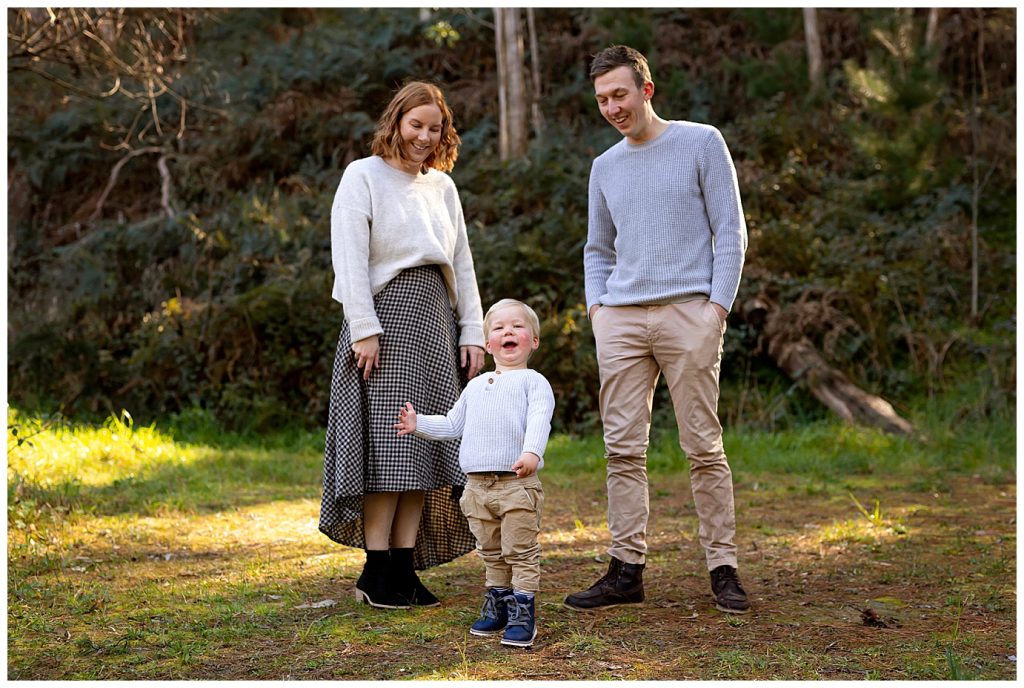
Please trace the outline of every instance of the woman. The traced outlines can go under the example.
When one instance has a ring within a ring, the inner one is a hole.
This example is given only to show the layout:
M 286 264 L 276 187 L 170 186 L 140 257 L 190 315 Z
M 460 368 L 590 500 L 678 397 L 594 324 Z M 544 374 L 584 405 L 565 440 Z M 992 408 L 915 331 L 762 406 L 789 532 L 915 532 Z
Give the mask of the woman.
M 465 478 L 459 468 L 457 442 L 437 443 L 397 436 L 392 426 L 396 410 L 412 399 L 430 408 L 424 413 L 443 414 L 455 403 L 467 377 L 473 377 L 483 364 L 482 312 L 460 199 L 450 176 L 461 143 L 442 92 L 431 84 L 411 82 L 398 91 L 377 123 L 371 156 L 352 162 L 345 170 L 332 207 L 332 256 L 335 273 L 333 297 L 343 304 L 345 320 L 339 338 L 334 367 L 326 442 L 324 486 L 319 527 L 334 542 L 366 549 L 366 564 L 356 584 L 356 598 L 378 608 L 439 605 L 439 601 L 420 581 L 414 571 L 450 561 L 476 547 L 458 503 Z

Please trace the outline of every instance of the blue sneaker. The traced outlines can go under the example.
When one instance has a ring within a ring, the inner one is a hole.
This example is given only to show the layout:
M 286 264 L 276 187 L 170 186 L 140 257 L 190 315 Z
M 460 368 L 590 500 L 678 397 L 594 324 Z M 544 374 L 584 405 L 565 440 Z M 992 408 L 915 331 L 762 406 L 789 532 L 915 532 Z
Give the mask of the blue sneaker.
M 508 617 L 507 626 L 500 644 L 519 647 L 531 647 L 536 636 L 534 597 L 519 593 L 515 593 L 505 597 Z
M 508 619 L 508 608 L 506 604 L 507 597 L 511 595 L 510 590 L 492 588 L 487 591 L 479 619 L 471 626 L 470 633 L 477 636 L 491 636 L 502 632 L 506 627 Z

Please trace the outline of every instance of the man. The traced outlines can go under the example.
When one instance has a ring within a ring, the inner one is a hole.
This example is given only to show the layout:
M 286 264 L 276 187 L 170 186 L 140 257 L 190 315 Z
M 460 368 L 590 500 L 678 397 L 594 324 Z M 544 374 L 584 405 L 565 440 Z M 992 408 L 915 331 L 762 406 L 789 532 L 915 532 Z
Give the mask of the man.
M 737 293 L 747 240 L 735 169 L 723 137 L 714 126 L 661 119 L 651 105 L 655 89 L 645 56 L 627 46 L 612 46 L 595 55 L 590 70 L 601 115 L 625 137 L 593 161 L 589 186 L 589 224 L 584 256 L 586 299 L 595 336 L 601 381 L 600 402 L 607 461 L 608 525 L 612 541 L 608 572 L 589 589 L 566 597 L 567 606 L 584 610 L 642 601 L 649 502 L 646 463 L 653 395 L 660 373 L 665 375 L 675 411 L 682 449 L 689 457 L 692 490 L 716 608 L 729 613 L 746 613 L 750 606 L 737 574 L 732 476 L 724 451 L 718 415 L 719 375 L 726 318 Z

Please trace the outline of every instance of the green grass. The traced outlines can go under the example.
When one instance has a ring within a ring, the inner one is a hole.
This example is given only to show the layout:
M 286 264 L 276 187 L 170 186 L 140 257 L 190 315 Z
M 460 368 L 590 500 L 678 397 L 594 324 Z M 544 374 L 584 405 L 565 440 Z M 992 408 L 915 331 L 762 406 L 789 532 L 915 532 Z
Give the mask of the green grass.
M 1011 417 L 956 426 L 938 416 L 917 421 L 926 439 L 895 438 L 835 422 L 769 434 L 727 432 L 725 440 L 737 485 L 746 542 L 757 541 L 769 557 L 752 567 L 751 580 L 765 591 L 760 607 L 778 604 L 769 584 L 798 599 L 820 585 L 869 586 L 861 599 L 912 599 L 915 593 L 893 588 L 911 582 L 934 597 L 923 613 L 942 617 L 933 636 L 895 645 L 848 646 L 840 657 L 779 640 L 778 631 L 766 633 L 769 618 L 788 634 L 812 627 L 823 633 L 846 624 L 812 607 L 770 612 L 765 618 L 712 616 L 699 604 L 707 575 L 695 569 L 696 524 L 686 488 L 688 468 L 670 429 L 657 431 L 649 454 L 653 504 L 651 568 L 676 574 L 651 581 L 653 605 L 603 614 L 600 626 L 563 608 L 557 592 L 542 593 L 546 659 L 533 664 L 463 633 L 475 617 L 481 568 L 474 556 L 422 573 L 425 583 L 450 602 L 439 608 L 408 613 L 369 610 L 353 601 L 349 589 L 363 558 L 360 552 L 332 544 L 316 531 L 322 464 L 322 433 L 291 430 L 265 438 L 223 433 L 202 413 L 183 414 L 165 425 L 135 426 L 127 414 L 98 425 L 50 423 L 11 411 L 8 417 L 8 675 L 13 678 L 109 679 L 290 678 L 473 680 L 483 678 L 703 679 L 880 677 L 945 679 L 1005 677 L 1007 670 L 985 635 L 992 618 L 1002 623 L 1013 613 L 1015 565 L 1004 505 L 994 504 L 1013 482 L 1015 433 Z M 591 558 L 604 549 L 604 463 L 601 437 L 552 437 L 542 476 L 549 494 L 543 563 L 553 585 L 571 586 L 602 567 Z M 975 514 L 955 502 L 954 482 L 984 490 L 983 507 Z M 786 578 L 788 567 L 798 566 L 822 579 Z M 336 605 L 322 609 L 297 607 L 330 598 Z
M 165 510 L 218 509 L 226 506 L 257 502 L 271 488 L 283 500 L 308 494 L 309 486 L 320 482 L 322 432 L 288 430 L 274 435 L 258 437 L 220 432 L 207 415 L 197 411 L 176 416 L 165 428 L 133 426 L 130 416 L 112 417 L 99 426 L 58 423 L 43 430 L 40 418 L 24 418 L 14 409 L 9 413 L 8 432 L 8 490 L 11 503 L 20 503 L 22 521 L 37 502 L 53 508 L 91 508 L 109 514 L 124 510 L 150 514 Z M 919 437 L 897 437 L 835 421 L 814 423 L 801 428 L 775 432 L 739 433 L 726 430 L 724 441 L 735 474 L 755 476 L 803 476 L 808 486 L 844 483 L 852 476 L 907 477 L 925 489 L 946 473 L 972 474 L 1002 482 L 1015 472 L 1015 431 L 1012 418 L 953 426 L 944 418 L 932 416 L 919 420 Z M 545 461 L 544 479 L 565 483 L 583 475 L 601 475 L 604 469 L 603 444 L 598 433 L 580 437 L 552 436 Z M 651 474 L 685 473 L 690 470 L 672 428 L 655 428 L 647 460 Z

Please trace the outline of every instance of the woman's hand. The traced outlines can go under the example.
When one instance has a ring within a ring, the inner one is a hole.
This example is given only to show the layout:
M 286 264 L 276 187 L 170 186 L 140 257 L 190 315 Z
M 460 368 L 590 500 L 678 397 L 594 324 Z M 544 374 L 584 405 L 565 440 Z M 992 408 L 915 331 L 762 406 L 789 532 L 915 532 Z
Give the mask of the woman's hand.
M 363 371 L 364 381 L 369 378 L 371 370 L 379 367 L 379 339 L 378 335 L 373 335 L 355 342 L 351 346 L 355 356 L 356 366 Z
M 468 378 L 472 379 L 482 369 L 484 361 L 484 349 L 478 346 L 460 346 L 461 358 L 461 367 L 468 367 L 467 374 Z

